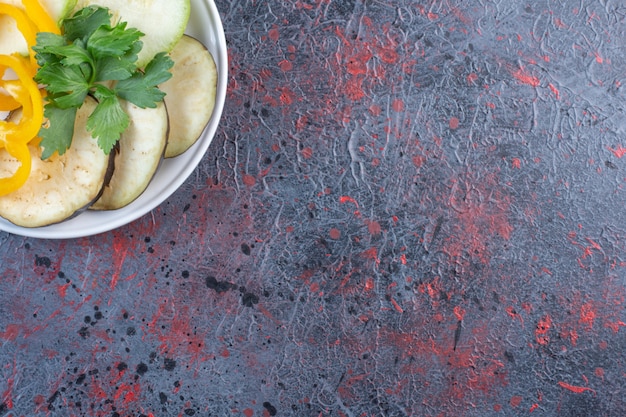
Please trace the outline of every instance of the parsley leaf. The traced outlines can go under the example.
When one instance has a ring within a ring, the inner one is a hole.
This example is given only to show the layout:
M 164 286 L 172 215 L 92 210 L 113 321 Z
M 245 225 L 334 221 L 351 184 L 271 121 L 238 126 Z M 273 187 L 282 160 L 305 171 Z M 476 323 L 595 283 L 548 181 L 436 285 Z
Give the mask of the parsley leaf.
M 115 87 L 115 91 L 119 97 L 131 102 L 136 105 L 142 108 L 154 108 L 158 102 L 162 101 L 165 95 L 157 86 L 172 77 L 169 69 L 173 66 L 173 62 L 169 56 L 163 52 L 155 56 L 146 67 L 144 72 L 137 71 L 131 78 L 119 81 Z
M 131 123 L 119 100 L 123 99 L 143 108 L 154 108 L 166 95 L 157 86 L 171 77 L 172 59 L 165 53 L 157 54 L 143 71 L 136 66 L 138 55 L 144 45 L 141 41 L 142 33 L 123 22 L 111 25 L 112 16 L 108 9 L 94 5 L 81 9 L 72 16 L 64 20 L 62 26 L 62 36 L 42 32 L 37 35 L 37 43 L 33 48 L 40 68 L 34 78 L 46 87 L 47 93 L 44 115 L 48 122 L 40 129 L 41 145 L 44 149 L 41 159 L 46 159 L 55 152 L 63 154 L 71 145 L 77 109 L 81 107 L 88 94 L 96 99 L 99 103 L 87 120 L 87 128 L 103 151 L 108 154 L 114 148 L 122 133 Z
M 88 118 L 87 123 L 87 130 L 91 132 L 93 137 L 97 138 L 99 147 L 107 154 L 111 151 L 117 142 L 121 134 L 130 125 L 130 119 L 121 106 L 118 98 L 116 97 L 115 92 L 102 85 L 97 85 L 94 96 L 100 102 L 93 112 Z
M 77 108 L 73 107 L 63 109 L 56 106 L 52 103 L 49 103 L 44 106 L 44 116 L 50 120 L 56 121 L 47 128 L 40 131 L 41 140 L 40 145 L 43 149 L 41 159 L 48 159 L 56 151 L 62 155 L 70 147 L 73 135 L 76 116 Z
M 121 23 L 113 28 L 107 25 L 101 26 L 88 38 L 87 49 L 95 58 L 108 57 L 116 57 L 123 56 L 127 51 L 131 49 L 134 43 L 138 41 L 143 34 L 135 29 L 126 29 L 126 23 Z
M 147 65 L 144 72 L 144 81 L 147 85 L 156 86 L 170 79 L 172 75 L 169 70 L 173 67 L 174 63 L 170 57 L 165 53 L 163 52 L 156 55 Z
M 63 20 L 63 32 L 66 39 L 70 40 L 81 39 L 85 41 L 100 27 L 104 25 L 110 25 L 111 15 L 108 9 L 93 5 L 79 10 L 72 16 Z
M 32 48 L 36 53 L 37 62 L 39 66 L 43 66 L 45 63 L 56 60 L 57 56 L 51 52 L 52 48 L 67 45 L 64 36 L 46 32 L 38 32 L 36 36 L 36 44 Z
M 85 79 L 80 67 L 74 66 L 64 66 L 58 63 L 44 65 L 40 68 L 35 78 L 36 81 L 47 84 L 47 92 L 58 98 L 57 102 L 62 102 L 66 103 L 63 107 L 73 106 L 77 107 L 81 105 L 85 98 L 89 90 L 89 84 Z
M 95 68 L 96 76 L 94 80 L 95 82 L 111 80 L 115 81 L 130 78 L 137 69 L 136 64 L 138 54 L 143 45 L 141 41 L 137 41 L 132 46 L 123 56 L 102 57 L 95 60 Z

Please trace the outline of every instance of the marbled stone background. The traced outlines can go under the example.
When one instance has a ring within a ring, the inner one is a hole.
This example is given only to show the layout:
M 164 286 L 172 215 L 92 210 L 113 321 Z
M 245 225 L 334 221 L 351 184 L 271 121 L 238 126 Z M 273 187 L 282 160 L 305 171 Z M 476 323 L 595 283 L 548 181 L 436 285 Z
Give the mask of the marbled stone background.
M 180 190 L 150 214 L 118 230 L 93 237 L 62 241 L 39 240 L 0 233 L 0 416 L 144 416 L 625 416 L 626 280 L 626 122 L 625 103 L 626 7 L 621 0 L 297 0 L 217 0 L 229 46 L 230 62 L 228 97 L 220 128 L 203 162 Z

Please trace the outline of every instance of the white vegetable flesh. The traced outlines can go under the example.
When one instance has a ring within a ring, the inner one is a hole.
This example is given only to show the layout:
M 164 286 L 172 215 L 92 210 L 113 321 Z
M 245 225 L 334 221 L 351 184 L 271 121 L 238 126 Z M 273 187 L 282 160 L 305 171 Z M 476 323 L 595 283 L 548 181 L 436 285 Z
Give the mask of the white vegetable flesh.
M 28 56 L 28 49 L 27 44 L 16 24 L 14 19 L 7 15 L 0 15 L 0 33 L 2 34 L 0 37 L 0 54 L 7 55 L 17 53 L 23 56 Z
M 108 210 L 121 208 L 132 202 L 146 189 L 155 173 L 162 159 L 168 136 L 168 117 L 166 107 L 162 101 L 156 108 L 143 109 L 123 100 L 121 104 L 130 117 L 130 126 L 122 134 L 118 143 L 119 148 L 114 160 L 114 171 L 111 179 L 104 188 L 102 196 L 89 208 L 99 210 Z
M 217 70 L 213 57 L 204 45 L 196 39 L 185 34 L 170 54 L 174 64 L 171 78 L 160 86 L 160 89 L 166 93 L 165 99 L 170 119 L 170 128 L 171 132 L 166 150 L 165 157 L 169 158 L 182 154 L 198 140 L 211 117 L 215 104 L 217 85 Z
M 28 47 L 21 33 L 18 29 L 15 21 L 12 17 L 4 15 L 0 15 L 0 47 L 0 54 L 7 55 L 17 53 L 24 56 L 28 56 Z M 54 21 L 58 22 L 70 12 L 75 5 L 77 0 L 40 0 L 40 4 L 48 13 Z M 0 3 L 4 3 L 16 6 L 24 10 L 22 0 L 0 0 Z
M 143 47 L 139 54 L 137 65 L 143 68 L 158 52 L 168 52 L 172 50 L 183 34 L 188 22 L 190 13 L 190 0 L 78 0 L 74 10 L 76 11 L 90 5 L 97 5 L 108 8 L 113 15 L 114 24 L 120 21 L 127 22 L 129 28 L 136 28 L 145 35 L 141 39 Z
M 98 198 L 110 172 L 110 156 L 104 154 L 86 128 L 87 117 L 96 106 L 96 101 L 88 98 L 77 114 L 75 129 L 71 147 L 62 155 L 55 154 L 46 160 L 41 160 L 41 148 L 30 144 L 32 167 L 30 176 L 21 188 L 7 195 L 0 197 L 0 216 L 17 225 L 24 227 L 38 227 L 60 222 L 71 217 Z M 0 177 L 10 176 L 20 164 L 4 150 L 0 149 Z

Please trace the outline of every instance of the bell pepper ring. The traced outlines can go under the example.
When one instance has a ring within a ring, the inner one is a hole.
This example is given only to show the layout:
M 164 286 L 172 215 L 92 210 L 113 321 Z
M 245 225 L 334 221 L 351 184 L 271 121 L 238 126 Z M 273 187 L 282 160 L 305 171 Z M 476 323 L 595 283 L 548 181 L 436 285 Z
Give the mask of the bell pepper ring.
M 26 182 L 30 175 L 31 167 L 31 155 L 27 143 L 9 142 L 11 141 L 5 143 L 5 151 L 19 162 L 20 165 L 10 177 L 0 177 L 0 196 L 8 194 L 19 189 Z
M 33 70 L 36 71 L 36 64 L 35 53 L 30 46 L 36 45 L 36 39 L 37 27 L 29 17 L 24 10 L 12 5 L 4 3 L 0 3 L 0 15 L 6 15 L 12 17 L 15 21 L 18 29 L 22 34 L 28 46 L 30 60 L 33 65 Z
M 6 83 L 14 82 L 11 80 L 6 80 L 0 79 L 0 111 L 5 112 L 9 112 L 14 110 L 20 107 L 21 105 L 14 97 L 7 92 L 5 88 Z M 0 65 L 0 74 L 5 74 L 6 68 Z
M 0 111 L 5 112 L 10 112 L 20 107 L 21 105 L 14 97 L 9 94 L 2 92 L 0 95 Z M 0 88 L 4 88 L 4 83 L 0 83 Z
M 27 69 L 21 58 L 14 56 L 4 55 L 0 55 L 0 66 L 12 69 L 19 81 L 19 83 L 5 81 L 4 86 L 5 90 L 18 102 L 22 105 L 22 115 L 19 123 L 4 122 L 0 125 L 4 134 L 3 142 L 12 141 L 27 143 L 38 134 L 44 119 L 43 108 L 43 101 L 41 93 L 35 81 L 31 78 Z
M 22 110 L 18 120 L 0 120 L 0 152 L 5 152 L 19 164 L 11 174 L 7 176 L 0 177 L 0 196 L 8 194 L 17 190 L 24 185 L 30 176 L 31 166 L 31 153 L 29 149 L 29 142 L 38 146 L 38 133 L 44 121 L 43 98 L 45 91 L 40 90 L 33 78 L 38 68 L 33 47 L 36 43 L 36 33 L 41 32 L 48 32 L 60 34 L 60 28 L 44 9 L 38 0 L 22 0 L 24 9 L 5 3 L 0 3 L 0 15 L 6 15 L 14 19 L 17 27 L 27 44 L 29 53 L 29 57 L 21 57 L 16 54 L 12 55 L 0 55 L 0 111 L 11 111 Z M 14 73 L 6 73 L 9 69 Z
M 38 32 L 48 32 L 56 34 L 60 34 L 60 28 L 42 6 L 38 0 L 22 0 L 26 13 L 31 20 L 36 26 Z

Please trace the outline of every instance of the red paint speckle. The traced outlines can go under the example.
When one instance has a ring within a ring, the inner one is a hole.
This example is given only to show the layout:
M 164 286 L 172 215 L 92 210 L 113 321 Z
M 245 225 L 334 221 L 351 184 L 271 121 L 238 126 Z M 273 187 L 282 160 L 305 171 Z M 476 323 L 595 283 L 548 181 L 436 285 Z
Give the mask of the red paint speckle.
M 626 148 L 621 145 L 619 145 L 615 148 L 608 148 L 616 157 L 621 158 L 626 154 Z
M 380 234 L 382 231 L 380 224 L 376 221 L 368 221 L 367 223 L 368 231 L 371 235 L 375 236 Z
M 392 109 L 396 112 L 400 112 L 404 110 L 405 106 L 404 102 L 400 99 L 395 99 L 392 103 Z
M 269 30 L 268 35 L 271 40 L 275 42 L 278 41 L 279 37 L 279 32 L 277 28 L 273 28 Z
M 591 303 L 586 303 L 581 306 L 580 313 L 580 322 L 587 325 L 589 329 L 593 327 L 593 325 L 594 321 L 596 317 L 596 313 Z
M 404 311 L 400 305 L 392 298 L 390 300 L 395 310 L 400 313 L 403 313 Z
M 339 229 L 335 228 L 331 228 L 329 231 L 329 234 L 330 238 L 336 240 L 340 238 L 341 236 L 341 232 Z
M 382 111 L 381 107 L 375 104 L 373 104 L 369 109 L 370 113 L 374 116 L 379 116 L 382 112 Z
M 378 261 L 378 249 L 375 247 L 371 247 L 371 248 L 362 252 L 362 255 L 367 259 L 372 259 Z
M 604 378 L 605 372 L 603 368 L 599 367 L 597 367 L 594 372 L 595 375 L 600 378 Z
M 4 332 L 0 332 L 0 339 L 8 341 L 14 341 L 17 337 L 19 334 L 20 330 L 18 325 L 14 324 L 10 324 L 6 326 L 6 330 Z
M 604 327 L 611 329 L 614 333 L 617 333 L 619 330 L 619 328 L 626 325 L 623 321 L 611 322 L 613 321 L 607 321 L 604 325 Z
M 372 56 L 370 52 L 361 52 L 361 53 L 352 57 L 348 59 L 348 61 L 346 65 L 346 69 L 348 73 L 355 76 L 358 75 L 365 75 L 367 72 L 367 66 L 366 64 Z
M 518 407 L 521 403 L 523 399 L 521 396 L 513 396 L 510 400 L 510 405 L 515 408 L 516 407 Z
M 244 174 L 242 178 L 243 183 L 247 186 L 251 186 L 255 185 L 256 181 L 255 177 L 251 175 L 247 174 Z
M 303 115 L 297 119 L 295 126 L 298 131 L 301 131 L 305 129 L 305 128 L 308 124 L 308 120 L 307 116 Z
M 398 59 L 398 54 L 394 49 L 388 48 L 380 48 L 378 52 L 378 55 L 382 62 L 389 64 L 393 64 L 397 63 Z
M 243 413 L 245 417 L 253 417 L 254 413 L 254 411 L 252 409 L 248 408 L 244 410 L 243 409 Z
M 533 87 L 537 87 L 540 85 L 540 81 L 536 76 L 532 76 L 526 73 L 523 69 L 520 69 L 514 73 L 513 74 L 514 77 L 519 81 L 524 84 L 525 84 L 529 85 Z
M 516 169 L 520 169 L 521 167 L 521 160 L 518 158 L 513 158 L 512 161 L 512 167 Z
M 587 387 L 579 386 L 572 385 L 562 381 L 559 381 L 557 384 L 563 388 L 575 393 L 580 394 L 586 392 L 584 391 L 596 392 L 592 389 Z
M 425 163 L 427 159 L 425 156 L 421 155 L 416 155 L 412 157 L 412 161 L 415 166 L 419 168 L 420 167 Z
M 466 311 L 462 308 L 459 306 L 455 306 L 453 310 L 455 316 L 458 321 L 462 321 L 465 315 Z
M 288 60 L 283 60 L 278 63 L 278 65 L 284 73 L 293 69 L 293 67 L 292 63 Z
M 549 314 L 540 319 L 536 327 L 535 334 L 536 342 L 542 345 L 546 345 L 550 340 L 550 338 L 548 334 L 552 326 L 552 320 Z
M 460 123 L 459 119 L 456 117 L 451 117 L 449 121 L 449 127 L 454 130 L 458 128 Z
M 283 105 L 291 105 L 295 101 L 296 97 L 294 93 L 289 88 L 285 87 L 279 89 L 281 93 L 280 96 L 280 100 Z
M 550 82 L 549 87 L 550 89 L 556 97 L 557 100 L 561 99 L 560 98 L 560 91 L 557 89 L 558 88 L 551 83 Z
M 358 204 L 356 200 L 353 198 L 349 196 L 341 196 L 339 200 L 340 203 L 342 204 L 349 203 L 347 202 L 354 204 L 358 209 Z
M 308 159 L 312 158 L 314 153 L 312 148 L 308 147 L 306 147 L 302 149 L 301 153 L 303 158 Z
M 596 62 L 600 64 L 604 63 L 604 62 L 603 58 L 599 55 L 600 54 L 596 52 L 595 54 Z
M 357 101 L 362 99 L 366 96 L 362 86 L 363 78 L 362 76 L 360 77 L 353 77 L 348 80 L 345 86 L 345 93 L 348 98 L 353 101 Z
M 61 298 L 65 298 L 66 297 L 67 289 L 69 288 L 70 284 L 71 283 L 67 283 L 58 287 L 58 291 Z

